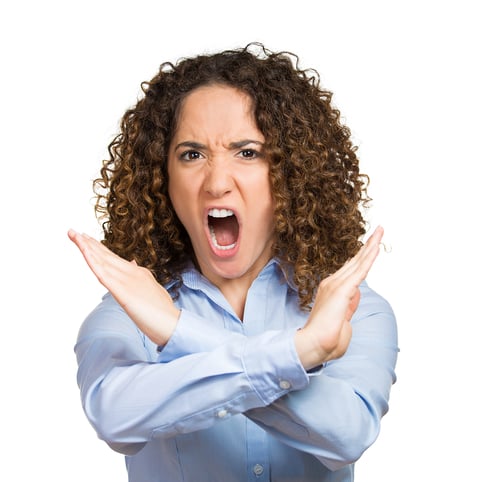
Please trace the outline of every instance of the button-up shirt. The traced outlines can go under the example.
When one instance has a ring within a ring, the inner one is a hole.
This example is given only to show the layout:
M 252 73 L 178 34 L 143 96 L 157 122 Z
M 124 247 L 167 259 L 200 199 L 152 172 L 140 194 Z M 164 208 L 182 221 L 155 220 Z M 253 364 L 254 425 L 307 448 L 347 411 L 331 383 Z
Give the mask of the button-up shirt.
M 175 302 L 181 312 L 176 329 L 166 345 L 159 348 L 141 332 L 109 293 L 82 324 L 75 349 L 78 362 L 78 379 L 84 411 L 99 436 L 115 450 L 125 454 L 130 482 L 168 482 L 353 481 L 353 462 L 374 442 L 379 432 L 381 418 L 387 411 L 397 354 L 396 321 L 390 305 L 363 282 L 360 304 L 351 321 L 353 334 L 349 347 L 344 356 L 307 373 L 300 363 L 294 344 L 294 333 L 306 323 L 308 312 L 299 309 L 296 287 L 285 280 L 276 260 L 271 260 L 251 285 L 246 300 L 243 320 L 239 319 L 220 291 L 192 267 L 182 273 L 183 284 Z

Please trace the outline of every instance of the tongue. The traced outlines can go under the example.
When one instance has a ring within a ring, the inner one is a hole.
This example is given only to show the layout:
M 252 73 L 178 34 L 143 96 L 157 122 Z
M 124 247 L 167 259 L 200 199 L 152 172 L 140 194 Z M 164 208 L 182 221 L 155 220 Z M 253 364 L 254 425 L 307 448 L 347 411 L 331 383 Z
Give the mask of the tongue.
M 224 218 L 209 218 L 209 224 L 213 229 L 215 233 L 215 237 L 218 245 L 223 246 L 228 246 L 235 243 L 238 237 L 238 224 L 237 220 L 235 216 L 231 216 Z

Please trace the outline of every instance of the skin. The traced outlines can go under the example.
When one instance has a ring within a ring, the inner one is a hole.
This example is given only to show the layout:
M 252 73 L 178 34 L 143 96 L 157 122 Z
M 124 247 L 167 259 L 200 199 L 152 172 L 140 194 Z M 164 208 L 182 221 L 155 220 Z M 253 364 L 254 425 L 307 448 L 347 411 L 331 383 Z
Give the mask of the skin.
M 249 95 L 229 87 L 216 85 L 198 88 L 187 96 L 181 109 L 177 130 L 172 140 L 168 158 L 169 194 L 175 210 L 191 239 L 197 262 L 203 275 L 220 289 L 237 314 L 242 320 L 247 292 L 251 284 L 270 258 L 274 234 L 273 221 L 273 202 L 270 185 L 268 160 L 262 155 L 263 135 L 258 129 L 252 111 L 252 104 Z M 227 250 L 218 250 L 212 241 L 207 220 L 207 213 L 212 208 L 233 210 L 239 223 L 239 236 L 234 248 Z
M 255 278 L 270 258 L 274 234 L 273 223 L 273 207 L 267 159 L 262 155 L 261 146 L 265 139 L 257 127 L 251 109 L 251 101 L 247 95 L 229 87 L 215 85 L 197 88 L 187 96 L 181 109 L 177 128 L 169 148 L 168 165 L 170 198 L 177 214 L 189 234 L 198 265 L 203 275 L 219 288 L 241 320 L 248 289 Z M 378 227 L 358 253 L 339 270 L 321 282 L 309 317 L 305 326 L 295 334 L 295 344 L 300 361 L 307 370 L 344 354 L 351 339 L 350 319 L 358 306 L 360 298 L 359 285 L 366 277 L 379 251 L 384 229 Z M 119 257 L 90 236 L 70 230 L 68 235 L 81 252 L 96 277 L 110 292 L 140 329 L 156 344 L 164 346 L 174 332 L 179 313 L 167 291 L 157 282 L 149 270 Z M 239 235 L 235 248 L 219 251 L 211 241 L 207 223 L 207 213 L 210 208 L 228 208 L 235 212 L 239 223 Z

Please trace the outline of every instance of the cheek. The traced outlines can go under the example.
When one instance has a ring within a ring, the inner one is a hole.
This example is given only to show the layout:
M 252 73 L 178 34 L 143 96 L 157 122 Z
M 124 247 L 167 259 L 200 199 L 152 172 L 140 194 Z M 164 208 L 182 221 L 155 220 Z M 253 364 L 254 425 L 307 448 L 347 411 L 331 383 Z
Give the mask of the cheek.
M 169 167 L 168 172 L 168 193 L 173 205 L 176 211 L 177 207 L 185 196 L 185 183 L 177 169 Z
M 189 187 L 189 185 L 183 182 L 179 182 L 178 179 L 173 179 L 169 184 L 168 192 L 174 211 L 182 224 L 189 233 L 197 217 L 195 209 L 196 205 L 193 193 Z
M 175 193 L 170 195 L 170 197 L 174 211 L 184 226 L 185 226 L 186 222 L 189 218 L 188 213 L 188 203 L 186 199 L 177 190 Z
M 174 210 L 183 225 L 184 223 L 184 215 L 185 203 L 181 200 L 185 198 L 175 182 L 176 181 L 170 181 L 168 188 L 168 194 Z
M 269 233 L 273 230 L 274 222 L 274 202 L 271 193 L 270 186 L 266 184 L 257 185 L 257 189 L 251 193 L 251 207 L 250 212 L 256 219 L 257 229 Z
M 274 207 L 274 201 L 270 181 L 269 177 L 258 183 L 255 190 L 255 194 L 257 197 L 257 201 L 260 206 L 264 206 L 266 211 L 270 210 L 273 215 Z
M 270 182 L 266 187 L 266 193 L 268 193 L 268 198 L 266 202 L 265 214 L 264 215 L 264 220 L 266 228 L 265 228 L 267 232 L 271 234 L 274 232 L 275 228 L 274 214 L 275 210 L 275 204 L 271 190 Z

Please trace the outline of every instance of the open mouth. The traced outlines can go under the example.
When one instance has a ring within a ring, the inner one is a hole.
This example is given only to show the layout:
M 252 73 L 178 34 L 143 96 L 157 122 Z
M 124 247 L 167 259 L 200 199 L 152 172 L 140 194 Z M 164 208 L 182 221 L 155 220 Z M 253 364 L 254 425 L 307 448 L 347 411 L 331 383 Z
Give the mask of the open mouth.
M 208 213 L 208 225 L 211 239 L 214 246 L 220 250 L 229 250 L 235 247 L 238 239 L 239 231 L 239 226 L 237 218 L 234 213 L 234 212 L 228 209 L 218 209 L 210 209 Z

